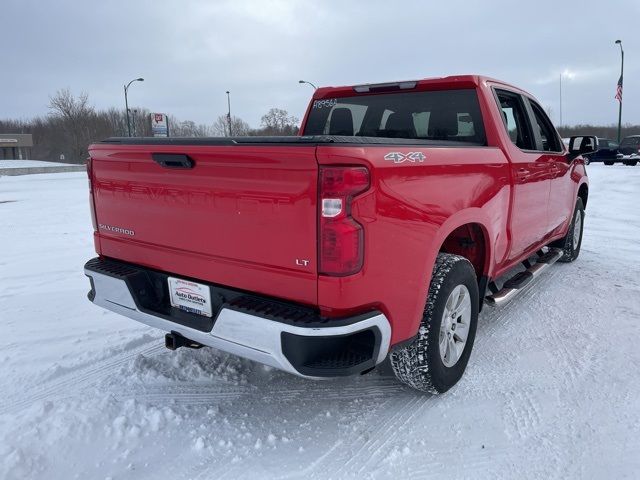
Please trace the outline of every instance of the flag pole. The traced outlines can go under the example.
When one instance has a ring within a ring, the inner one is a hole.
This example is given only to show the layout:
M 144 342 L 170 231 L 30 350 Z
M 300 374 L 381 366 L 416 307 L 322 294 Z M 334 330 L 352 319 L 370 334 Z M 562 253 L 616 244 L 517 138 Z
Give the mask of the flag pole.
M 617 93 L 619 97 L 619 115 L 618 120 L 617 139 L 618 145 L 621 140 L 621 126 L 622 104 L 622 97 L 623 81 L 624 59 L 624 53 L 621 40 L 616 40 L 615 43 L 620 45 L 621 55 L 621 73 Z

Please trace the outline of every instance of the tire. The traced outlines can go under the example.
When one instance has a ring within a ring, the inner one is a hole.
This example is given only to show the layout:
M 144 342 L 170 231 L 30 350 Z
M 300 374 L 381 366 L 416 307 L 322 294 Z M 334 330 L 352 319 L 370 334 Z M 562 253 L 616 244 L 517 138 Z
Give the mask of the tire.
M 584 157 L 584 161 L 585 165 L 589 165 L 591 162 L 590 158 L 588 157 Z
M 615 162 L 611 161 L 604 161 L 604 165 L 605 165 L 609 166 L 614 165 Z
M 402 382 L 418 390 L 435 394 L 444 393 L 457 383 L 463 375 L 469 359 L 475 338 L 479 306 L 479 296 L 477 280 L 473 266 L 466 258 L 456 255 L 440 253 L 437 257 L 417 338 L 410 344 L 394 350 L 390 355 L 391 365 L 396 377 Z M 460 325 L 466 325 L 467 334 L 465 343 L 460 341 L 460 333 L 464 331 Z M 444 338 L 445 352 L 441 355 L 441 342 Z M 452 317 L 444 315 L 453 309 Z M 460 313 L 455 322 L 451 320 Z M 447 365 L 447 351 L 449 352 Z M 454 348 L 450 339 L 453 339 Z
M 632 166 L 636 166 L 638 162 L 636 161 L 628 161 L 623 163 L 625 164 L 623 165 Z
M 581 198 L 577 198 L 576 204 L 572 220 L 567 233 L 565 237 L 551 244 L 552 247 L 563 249 L 563 255 L 558 261 L 566 263 L 572 262 L 578 258 L 580 251 L 582 241 L 584 222 L 584 208 Z M 576 234 L 580 236 L 575 241 Z M 575 225 L 579 220 L 579 225 Z

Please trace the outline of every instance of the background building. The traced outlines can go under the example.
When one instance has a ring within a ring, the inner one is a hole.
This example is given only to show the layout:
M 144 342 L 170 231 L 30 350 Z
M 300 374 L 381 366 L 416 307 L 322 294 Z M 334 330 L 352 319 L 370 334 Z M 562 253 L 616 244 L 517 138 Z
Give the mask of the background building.
M 0 134 L 0 160 L 11 159 L 30 159 L 31 155 L 31 150 L 33 146 L 32 134 Z

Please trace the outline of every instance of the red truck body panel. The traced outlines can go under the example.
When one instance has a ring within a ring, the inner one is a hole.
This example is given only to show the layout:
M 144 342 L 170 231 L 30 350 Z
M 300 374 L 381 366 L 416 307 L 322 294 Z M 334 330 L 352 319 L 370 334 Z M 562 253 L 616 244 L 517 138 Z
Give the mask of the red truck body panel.
M 395 148 L 399 152 L 421 151 L 426 157 L 425 164 L 404 163 L 398 166 L 383 159 L 389 151 L 389 146 L 363 147 L 322 147 L 318 148 L 318 161 L 322 164 L 364 164 L 372 171 L 372 188 L 354 202 L 354 217 L 365 226 L 365 258 L 363 270 L 355 275 L 343 278 L 320 276 L 318 286 L 318 303 L 327 314 L 341 315 L 349 311 L 353 312 L 363 305 L 374 306 L 386 314 L 392 325 L 392 344 L 415 335 L 421 316 L 435 258 L 447 235 L 461 225 L 478 222 L 484 226 L 495 257 L 504 258 L 508 248 L 508 240 L 505 232 L 510 194 L 508 161 L 499 149 L 482 147 L 465 149 L 465 162 L 459 162 L 459 150 L 455 148 Z M 487 272 L 491 265 L 488 261 Z
M 133 230 L 134 236 L 98 228 L 100 253 L 106 256 L 162 270 L 272 296 L 284 296 L 298 302 L 315 305 L 317 298 L 316 261 L 303 268 L 292 262 L 291 258 L 316 259 L 317 164 L 313 147 L 188 147 L 188 152 L 198 165 L 194 170 L 170 170 L 162 168 L 151 159 L 151 152 L 159 149 L 147 146 L 98 144 L 91 147 L 94 201 L 98 224 Z M 183 153 L 186 147 L 165 145 L 159 150 L 166 153 Z
M 374 308 L 383 312 L 392 325 L 391 345 L 415 336 L 422 314 L 435 258 L 457 230 L 471 225 L 482 234 L 472 253 L 479 278 L 495 279 L 543 246 L 567 233 L 579 188 L 588 181 L 581 158 L 567 160 L 566 151 L 552 153 L 520 150 L 510 139 L 492 89 L 504 89 L 530 97 L 524 92 L 498 81 L 475 76 L 461 76 L 417 81 L 414 91 L 476 89 L 486 136 L 486 146 L 403 144 L 318 143 L 279 145 L 130 145 L 103 143 L 90 146 L 94 202 L 97 219 L 96 248 L 101 255 L 173 273 L 317 307 L 324 317 L 339 317 Z M 362 269 L 354 275 L 339 277 L 318 274 L 318 168 L 330 165 L 364 165 L 370 174 L 370 188 L 353 199 L 350 214 L 364 228 L 364 261 Z M 151 159 L 154 152 L 187 153 L 197 164 L 193 170 L 175 171 L 162 168 Z M 354 96 L 354 86 L 317 89 L 306 113 L 301 135 L 315 100 Z M 384 158 L 389 152 L 404 155 L 421 152 L 425 161 L 396 163 Z M 135 230 L 135 237 L 110 230 L 102 225 Z

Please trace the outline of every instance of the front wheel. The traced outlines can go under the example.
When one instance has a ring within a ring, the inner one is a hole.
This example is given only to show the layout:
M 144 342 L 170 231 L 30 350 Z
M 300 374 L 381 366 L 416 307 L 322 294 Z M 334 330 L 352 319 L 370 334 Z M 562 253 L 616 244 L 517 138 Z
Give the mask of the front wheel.
M 551 244 L 552 247 L 560 248 L 563 250 L 563 254 L 558 261 L 567 263 L 572 262 L 578 258 L 580 251 L 582 241 L 584 221 L 584 206 L 581 198 L 578 198 L 576 203 L 572 220 L 567 233 L 562 239 L 556 241 Z
M 611 161 L 604 161 L 604 165 L 605 165 L 609 166 L 614 165 L 615 162 Z
M 390 358 L 393 370 L 397 378 L 404 383 L 418 390 L 435 394 L 444 393 L 457 383 L 462 376 L 469 360 L 475 337 L 479 305 L 479 292 L 474 268 L 466 258 L 450 254 L 440 253 L 437 257 L 417 338 L 410 344 L 392 352 Z

